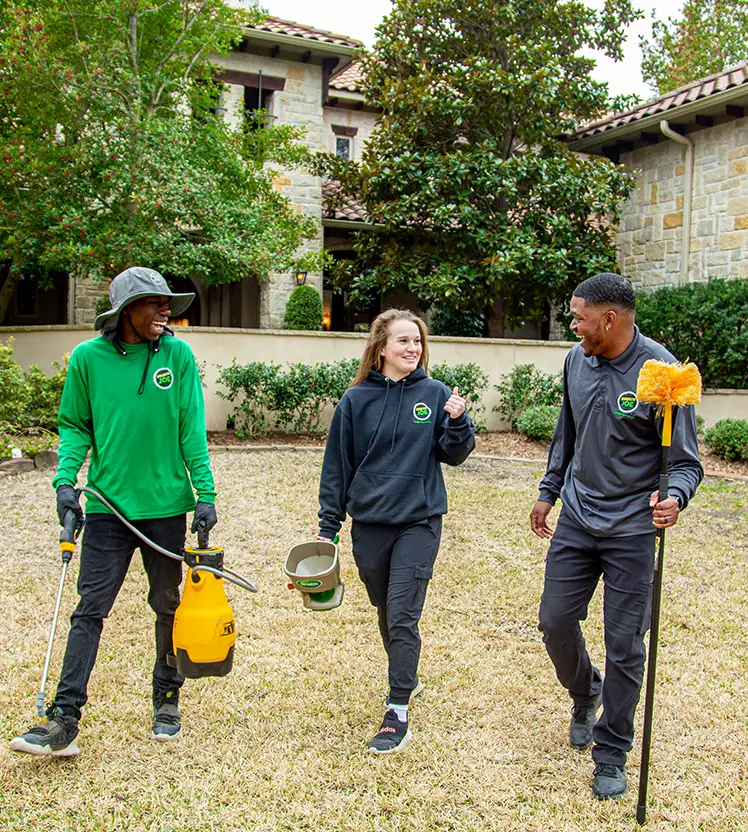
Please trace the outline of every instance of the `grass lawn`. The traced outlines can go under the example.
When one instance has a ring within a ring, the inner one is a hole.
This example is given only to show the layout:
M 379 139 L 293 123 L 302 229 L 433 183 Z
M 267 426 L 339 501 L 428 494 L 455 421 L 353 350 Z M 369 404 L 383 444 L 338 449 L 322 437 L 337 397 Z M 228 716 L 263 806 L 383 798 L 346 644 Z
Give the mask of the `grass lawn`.
M 619 802 L 599 803 L 590 797 L 592 760 L 566 744 L 570 702 L 556 680 L 535 625 L 546 544 L 530 535 L 527 519 L 542 466 L 472 460 L 448 475 L 451 507 L 422 623 L 424 692 L 410 709 L 414 739 L 402 754 L 379 758 L 365 754 L 365 744 L 382 720 L 387 670 L 374 616 L 353 566 L 347 530 L 341 539 L 346 599 L 337 611 L 311 613 L 288 588 L 281 568 L 286 549 L 314 533 L 319 452 L 225 453 L 214 458 L 220 522 L 210 542 L 225 546 L 228 565 L 253 577 L 262 589 L 256 597 L 230 586 L 239 634 L 234 669 L 230 677 L 186 682 L 182 697 L 183 738 L 172 745 L 149 739 L 153 617 L 146 605 L 146 581 L 138 558 L 106 626 L 79 740 L 81 756 L 71 760 L 39 759 L 8 752 L 8 740 L 31 725 L 59 572 L 54 496 L 48 473 L 36 472 L 0 480 L 0 514 L 4 523 L 0 601 L 4 631 L 0 659 L 0 830 L 278 831 L 283 830 L 514 830 L 546 832 L 634 830 L 639 744 L 629 761 L 630 794 Z M 668 532 L 648 830 L 748 830 L 748 485 L 709 479 L 675 531 Z M 51 698 L 59 672 L 68 616 L 75 604 L 74 570 L 66 588 L 48 692 Z M 594 661 L 603 661 L 599 592 L 585 630 Z

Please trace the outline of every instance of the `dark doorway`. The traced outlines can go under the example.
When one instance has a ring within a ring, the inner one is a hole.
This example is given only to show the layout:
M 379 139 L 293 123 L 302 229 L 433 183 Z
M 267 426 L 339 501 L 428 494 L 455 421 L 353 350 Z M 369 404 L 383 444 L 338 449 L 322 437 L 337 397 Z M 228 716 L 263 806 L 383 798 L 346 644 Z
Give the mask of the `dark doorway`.
M 46 272 L 35 269 L 28 269 L 23 271 L 2 325 L 8 326 L 58 325 L 67 323 L 68 275 L 63 272 Z M 0 266 L 0 288 L 5 283 L 10 268 L 6 262 Z
M 170 276 L 172 275 L 165 275 L 168 285 L 174 293 L 194 293 L 195 297 L 191 304 L 178 320 L 174 319 L 170 319 L 170 325 L 175 326 L 195 326 L 200 325 L 201 319 L 201 308 L 200 299 L 195 286 L 189 278 Z

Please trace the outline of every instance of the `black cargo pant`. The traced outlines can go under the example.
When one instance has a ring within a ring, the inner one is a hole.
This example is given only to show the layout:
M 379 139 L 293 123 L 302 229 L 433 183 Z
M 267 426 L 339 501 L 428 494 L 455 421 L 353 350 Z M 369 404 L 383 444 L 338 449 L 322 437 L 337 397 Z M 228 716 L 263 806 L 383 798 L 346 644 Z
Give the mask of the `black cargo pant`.
M 562 510 L 547 554 L 544 588 L 539 612 L 539 628 L 560 682 L 568 691 L 575 705 L 584 707 L 592 704 L 602 690 L 603 711 L 594 729 L 592 757 L 597 762 L 623 766 L 633 741 L 635 713 L 643 680 L 645 657 L 644 636 L 650 622 L 655 543 L 655 532 L 622 537 L 597 538 L 589 534 Z M 604 683 L 598 669 L 591 664 L 579 623 L 587 617 L 589 603 L 602 573 L 604 583 L 604 627 L 606 658 Z
M 93 514 L 87 516 L 82 542 L 78 583 L 79 603 L 72 616 L 61 676 L 53 706 L 78 720 L 87 699 L 87 685 L 96 660 L 104 620 L 110 612 L 123 583 L 135 549 L 139 547 L 149 582 L 148 603 L 155 612 L 156 660 L 153 671 L 153 689 L 156 694 L 181 687 L 185 679 L 167 664 L 167 655 L 173 651 L 172 635 L 174 614 L 179 603 L 179 589 L 182 573 L 181 563 L 158 553 L 148 546 L 111 514 Z M 185 546 L 186 515 L 132 522 L 134 526 L 155 543 L 170 551 L 180 554 Z
M 395 704 L 407 704 L 411 692 L 416 686 L 421 643 L 418 625 L 420 619 L 440 542 L 442 520 L 441 515 L 408 525 L 393 525 L 353 522 L 351 531 L 354 558 L 372 605 L 378 609 L 379 627 L 389 666 L 390 701 Z

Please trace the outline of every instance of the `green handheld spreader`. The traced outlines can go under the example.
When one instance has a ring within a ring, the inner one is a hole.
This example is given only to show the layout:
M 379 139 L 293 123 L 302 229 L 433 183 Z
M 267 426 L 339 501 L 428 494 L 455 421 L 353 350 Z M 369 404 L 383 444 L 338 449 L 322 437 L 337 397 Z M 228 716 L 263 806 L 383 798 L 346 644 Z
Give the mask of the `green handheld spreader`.
M 290 580 L 288 587 L 291 591 L 295 589 L 302 594 L 304 606 L 312 610 L 331 610 L 341 605 L 344 593 L 344 586 L 340 579 L 340 571 L 338 547 L 339 536 L 337 534 L 333 542 L 319 540 L 297 545 L 291 548 L 286 557 L 284 567 L 285 573 Z

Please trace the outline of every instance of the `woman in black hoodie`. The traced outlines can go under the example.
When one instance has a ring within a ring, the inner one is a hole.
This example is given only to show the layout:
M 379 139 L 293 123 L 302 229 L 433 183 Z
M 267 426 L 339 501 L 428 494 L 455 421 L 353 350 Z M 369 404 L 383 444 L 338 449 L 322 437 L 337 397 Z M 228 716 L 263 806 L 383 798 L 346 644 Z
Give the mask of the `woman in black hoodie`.
M 371 752 L 381 754 L 401 750 L 412 736 L 408 726 L 408 702 L 422 687 L 417 676 L 421 642 L 418 626 L 440 541 L 442 516 L 447 510 L 447 497 L 440 463 L 460 465 L 474 449 L 474 428 L 465 411 L 465 402 L 456 387 L 451 393 L 444 384 L 428 377 L 427 328 L 422 320 L 407 310 L 391 309 L 378 316 L 373 323 L 357 375 L 336 408 L 327 441 L 320 486 L 319 539 L 332 541 L 348 513 L 352 518 L 351 533 L 354 559 L 373 606 L 378 609 L 380 633 L 388 656 L 390 687 L 386 714 L 380 729 L 367 746 Z

